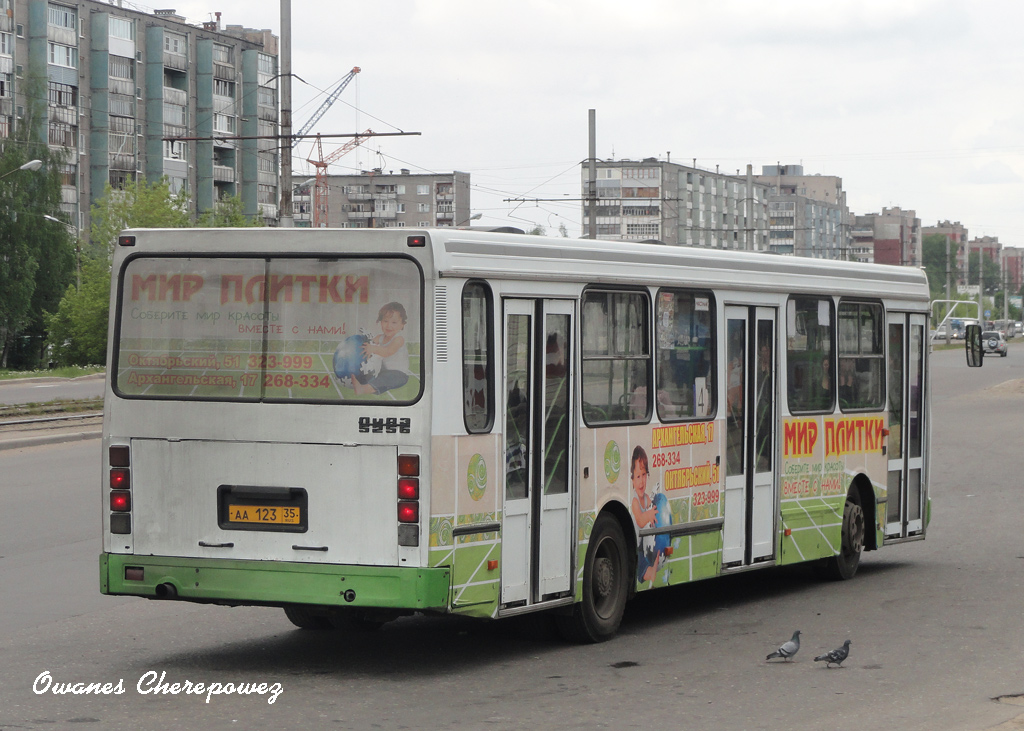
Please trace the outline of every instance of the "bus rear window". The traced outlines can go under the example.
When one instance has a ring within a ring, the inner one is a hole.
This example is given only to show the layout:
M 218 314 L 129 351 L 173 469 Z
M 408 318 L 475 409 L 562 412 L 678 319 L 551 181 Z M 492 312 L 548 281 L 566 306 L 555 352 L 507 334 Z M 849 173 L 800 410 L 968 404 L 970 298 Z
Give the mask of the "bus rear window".
M 422 277 L 416 264 L 406 259 L 373 259 L 137 257 L 129 260 L 121 273 L 115 356 L 115 391 L 127 397 L 253 401 L 367 402 L 405 404 L 415 401 L 421 392 L 421 323 Z

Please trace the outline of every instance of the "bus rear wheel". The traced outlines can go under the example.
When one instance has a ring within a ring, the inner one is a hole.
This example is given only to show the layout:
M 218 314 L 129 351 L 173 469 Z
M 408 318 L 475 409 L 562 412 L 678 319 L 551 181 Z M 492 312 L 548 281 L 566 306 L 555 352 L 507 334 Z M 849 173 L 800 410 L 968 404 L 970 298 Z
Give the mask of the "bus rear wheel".
M 865 541 L 865 516 L 861 504 L 859 492 L 855 489 L 851 489 L 847 496 L 844 508 L 841 536 L 841 544 L 839 552 L 827 562 L 827 572 L 830 578 L 837 580 L 846 580 L 852 578 L 856 574 Z
M 571 614 L 555 616 L 559 630 L 566 639 L 574 642 L 591 643 L 607 640 L 615 634 L 621 622 L 628 596 L 630 573 L 630 565 L 627 559 L 626 541 L 620 524 L 610 515 L 606 513 L 598 517 L 590 536 L 584 567 L 582 594 L 582 601 L 573 606 Z

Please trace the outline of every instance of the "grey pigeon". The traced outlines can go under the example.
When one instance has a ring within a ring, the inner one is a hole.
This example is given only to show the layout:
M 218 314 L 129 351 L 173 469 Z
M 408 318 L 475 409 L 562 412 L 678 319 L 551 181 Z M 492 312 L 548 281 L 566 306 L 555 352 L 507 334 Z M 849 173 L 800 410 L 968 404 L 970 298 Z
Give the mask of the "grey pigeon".
M 799 637 L 801 633 L 798 629 L 793 634 L 792 638 L 788 641 L 784 643 L 775 651 L 766 656 L 766 661 L 777 657 L 781 657 L 788 660 L 794 656 L 798 651 L 800 646 L 800 641 Z
M 814 658 L 814 662 L 822 661 L 826 661 L 826 667 L 828 667 L 833 663 L 840 667 L 842 662 L 848 657 L 851 640 L 846 640 L 842 646 L 823 655 Z

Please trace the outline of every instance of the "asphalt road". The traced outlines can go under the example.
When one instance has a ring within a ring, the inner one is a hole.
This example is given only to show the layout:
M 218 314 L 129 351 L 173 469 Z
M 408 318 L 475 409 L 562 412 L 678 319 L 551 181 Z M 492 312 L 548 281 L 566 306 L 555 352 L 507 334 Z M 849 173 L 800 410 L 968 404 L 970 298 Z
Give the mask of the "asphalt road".
M 104 391 L 104 374 L 99 374 L 75 379 L 59 379 L 45 378 L 0 380 L 0 405 L 53 401 L 57 399 L 81 399 L 102 398 Z
M 0 557 L 0 729 L 110 728 L 257 729 L 549 729 L 604 728 L 705 729 L 983 729 L 1017 716 L 1023 708 L 992 701 L 998 695 L 1024 693 L 1024 594 L 1020 491 L 1024 469 L 1024 390 L 998 385 L 1024 376 L 1024 346 L 1014 344 L 1009 358 L 987 360 L 984 369 L 967 370 L 961 351 L 933 354 L 932 520 L 928 540 L 867 553 L 856 579 L 841 583 L 821 582 L 803 567 L 738 575 L 642 596 L 631 604 L 618 638 L 596 646 L 574 646 L 549 638 L 534 624 L 417 617 L 395 621 L 376 633 L 313 633 L 294 630 L 277 609 L 212 607 L 100 596 L 96 587 L 99 544 L 98 441 L 0 452 Z M 142 695 L 152 671 L 169 683 L 268 683 L 264 695 Z M 32 683 L 45 671 L 57 682 L 123 683 L 123 695 L 35 694 Z M 763 658 L 796 629 L 803 630 L 803 648 L 793 662 L 766 663 Z M 844 668 L 828 670 L 811 658 L 849 638 L 854 642 Z M 272 683 L 280 683 L 283 692 L 269 704 Z

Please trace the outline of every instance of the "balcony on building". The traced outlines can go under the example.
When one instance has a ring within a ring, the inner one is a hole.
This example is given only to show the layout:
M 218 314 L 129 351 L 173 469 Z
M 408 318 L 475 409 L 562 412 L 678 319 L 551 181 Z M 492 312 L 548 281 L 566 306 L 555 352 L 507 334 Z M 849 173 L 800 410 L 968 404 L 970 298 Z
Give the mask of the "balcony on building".
M 111 170 L 136 172 L 136 161 L 134 153 L 112 152 L 108 154 L 108 168 Z
M 224 183 L 235 183 L 235 171 L 233 167 L 225 165 L 213 164 L 213 178 L 215 182 Z
M 184 107 L 188 105 L 188 93 L 183 90 L 166 86 L 163 86 L 163 100 L 165 103 Z
M 230 81 L 235 81 L 236 77 L 235 67 L 215 62 L 213 64 L 213 75 L 215 79 L 218 79 Z

